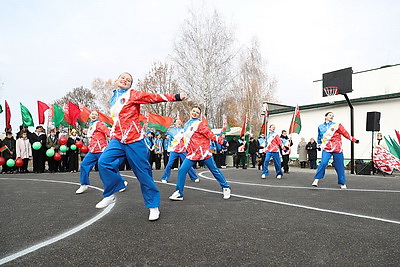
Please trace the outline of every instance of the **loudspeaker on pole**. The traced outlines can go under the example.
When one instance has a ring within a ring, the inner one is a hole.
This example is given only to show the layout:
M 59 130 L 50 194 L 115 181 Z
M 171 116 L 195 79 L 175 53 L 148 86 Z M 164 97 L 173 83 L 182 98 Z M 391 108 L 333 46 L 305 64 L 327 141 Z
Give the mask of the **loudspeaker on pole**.
M 381 113 L 379 112 L 374 111 L 372 112 L 367 112 L 366 130 L 367 131 L 380 131 L 380 121 Z

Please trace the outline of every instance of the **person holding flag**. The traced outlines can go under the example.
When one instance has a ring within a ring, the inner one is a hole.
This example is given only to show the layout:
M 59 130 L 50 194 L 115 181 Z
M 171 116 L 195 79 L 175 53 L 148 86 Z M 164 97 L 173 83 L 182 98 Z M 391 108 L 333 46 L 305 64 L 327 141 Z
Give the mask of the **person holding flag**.
M 347 189 L 344 168 L 344 159 L 342 145 L 342 140 L 341 136 L 343 136 L 351 141 L 355 143 L 359 143 L 359 140 L 349 134 L 343 126 L 343 125 L 339 123 L 333 122 L 334 114 L 331 112 L 327 112 L 325 115 L 325 122 L 318 127 L 318 137 L 317 142 L 320 146 L 322 150 L 322 157 L 321 162 L 314 177 L 313 186 L 317 187 L 319 180 L 324 178 L 326 168 L 331 157 L 333 156 L 333 162 L 336 172 L 338 176 L 338 183 L 341 189 Z
M 6 161 L 10 159 L 16 159 L 16 141 L 13 136 L 11 131 L 6 131 L 6 136 L 1 143 L 0 151 L 5 159 Z M 15 166 L 11 167 L 10 167 L 6 164 L 4 164 L 2 169 L 2 173 L 8 173 L 6 174 L 14 173 L 15 169 Z
M 281 180 L 282 176 L 281 161 L 279 153 L 279 150 L 283 148 L 283 144 L 281 139 L 279 136 L 275 131 L 275 125 L 271 124 L 269 128 L 270 132 L 268 134 L 266 138 L 266 146 L 265 148 L 266 154 L 263 167 L 261 178 L 264 179 L 269 175 L 268 166 L 269 162 L 271 158 L 273 159 L 276 172 L 276 178 Z
M 178 180 L 176 186 L 176 191 L 168 198 L 171 200 L 182 201 L 184 196 L 183 192 L 185 184 L 186 175 L 190 168 L 194 166 L 198 161 L 203 160 L 205 165 L 207 166 L 214 177 L 219 183 L 223 192 L 223 199 L 229 199 L 231 195 L 231 190 L 229 185 L 221 171 L 217 167 L 210 150 L 210 140 L 226 145 L 226 141 L 217 136 L 208 128 L 205 120 L 200 120 L 201 108 L 195 105 L 190 112 L 191 119 L 184 124 L 184 143 L 187 153 L 186 157 L 181 166 L 178 173 Z
M 105 208 L 116 201 L 114 194 L 125 187 L 124 181 L 119 173 L 118 168 L 122 159 L 127 158 L 128 162 L 139 182 L 146 208 L 149 208 L 149 220 L 152 221 L 158 220 L 160 215 L 159 207 L 160 203 L 160 193 L 152 177 L 152 170 L 148 160 L 148 150 L 144 141 L 145 134 L 139 120 L 140 108 L 140 104 L 153 104 L 163 102 L 167 102 L 180 101 L 188 99 L 186 95 L 182 94 L 158 94 L 145 92 L 131 89 L 133 79 L 129 73 L 125 72 L 119 76 L 115 82 L 117 89 L 113 91 L 113 95 L 110 101 L 111 113 L 113 120 L 113 127 L 111 133 L 111 140 L 101 156 L 98 163 L 100 177 L 104 185 L 103 199 L 96 206 L 96 208 Z

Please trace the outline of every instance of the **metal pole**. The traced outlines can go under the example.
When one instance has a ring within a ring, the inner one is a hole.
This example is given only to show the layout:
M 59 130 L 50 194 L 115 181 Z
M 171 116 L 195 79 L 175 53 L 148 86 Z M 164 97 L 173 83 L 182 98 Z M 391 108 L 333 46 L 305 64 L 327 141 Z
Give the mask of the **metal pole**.
M 354 136 L 354 109 L 347 95 L 348 94 L 343 94 L 347 102 L 350 109 L 350 121 L 351 125 L 350 128 L 350 132 L 351 136 Z M 354 144 L 355 143 L 351 142 L 351 162 L 350 160 L 351 166 L 351 174 L 354 174 Z

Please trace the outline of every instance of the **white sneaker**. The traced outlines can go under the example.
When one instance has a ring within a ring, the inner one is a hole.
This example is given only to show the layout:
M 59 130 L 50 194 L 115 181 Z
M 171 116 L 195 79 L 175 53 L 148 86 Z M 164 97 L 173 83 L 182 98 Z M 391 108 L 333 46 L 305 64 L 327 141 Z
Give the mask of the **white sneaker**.
M 231 189 L 229 188 L 223 188 L 223 196 L 224 194 L 223 199 L 228 199 L 232 196 L 230 195 L 231 193 Z
M 179 169 L 177 168 L 173 168 L 173 170 L 177 171 Z
M 88 189 L 88 185 L 82 185 L 76 190 L 76 194 L 81 194 L 87 190 Z
M 125 180 L 124 182 L 125 188 L 124 188 L 118 191 L 120 192 L 124 192 L 125 191 L 128 184 L 129 183 Z
M 181 201 L 183 200 L 183 196 L 180 195 L 179 190 L 175 191 L 169 198 L 170 200 Z
M 261 177 L 262 179 L 266 179 L 266 175 L 264 174 L 262 174 Z
M 100 208 L 98 209 L 104 208 L 111 204 L 115 202 L 115 198 L 114 195 L 111 195 L 111 196 L 103 198 L 103 200 L 101 200 L 98 204 L 97 202 L 96 208 Z
M 347 186 L 344 184 L 339 187 L 342 189 L 347 189 Z
M 318 187 L 318 182 L 319 180 L 318 179 L 314 179 L 313 184 L 312 182 L 312 186 L 317 187 Z
M 221 168 L 226 169 L 226 166 L 221 166 Z
M 160 212 L 158 208 L 158 207 L 154 208 L 150 208 L 149 211 L 150 209 L 149 217 L 149 221 L 154 221 L 159 219 Z
M 163 183 L 168 183 L 168 181 L 163 179 L 160 181 Z
M 198 178 L 194 180 L 195 183 L 199 183 L 200 182 L 199 178 Z
M 282 178 L 282 175 L 276 175 L 278 176 L 275 178 L 280 179 Z

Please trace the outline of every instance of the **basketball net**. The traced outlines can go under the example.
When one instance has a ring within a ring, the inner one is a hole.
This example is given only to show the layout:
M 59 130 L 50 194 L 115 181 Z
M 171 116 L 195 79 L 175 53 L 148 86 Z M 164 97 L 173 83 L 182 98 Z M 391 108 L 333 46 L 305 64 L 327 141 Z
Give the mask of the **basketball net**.
M 336 86 L 327 86 L 329 87 L 324 87 L 323 89 L 326 95 L 326 96 L 331 97 L 338 94 L 339 90 L 338 92 L 338 87 Z M 331 99 L 330 98 L 329 103 L 334 103 L 334 101 L 335 100 Z

